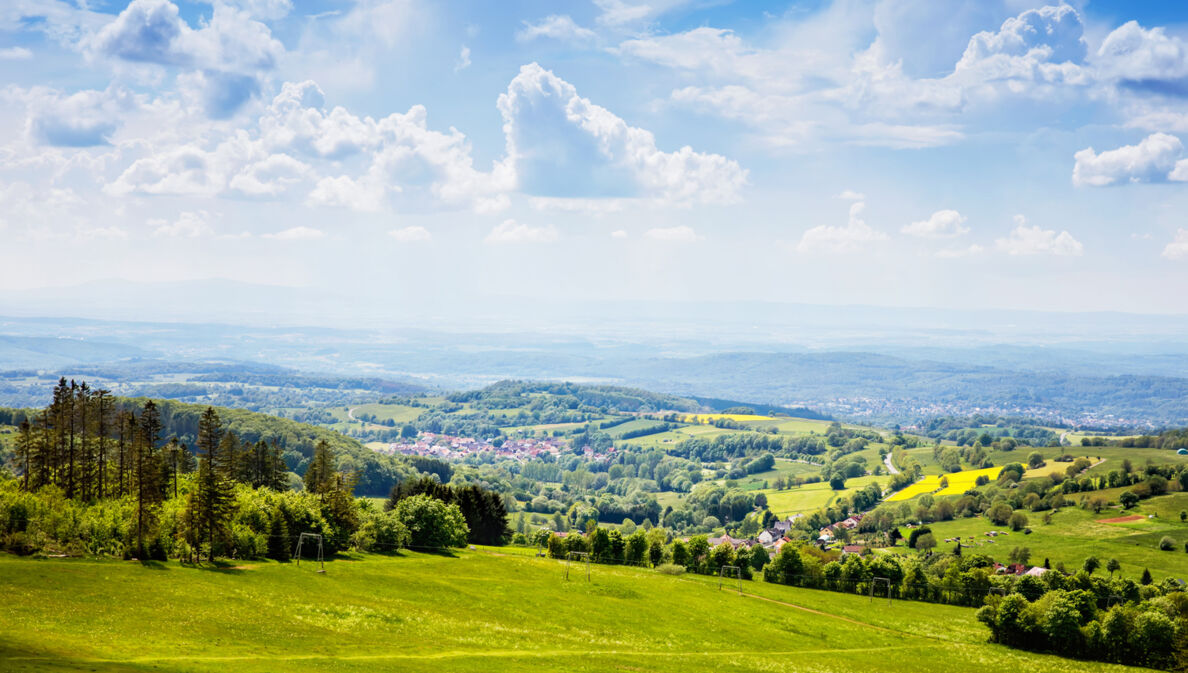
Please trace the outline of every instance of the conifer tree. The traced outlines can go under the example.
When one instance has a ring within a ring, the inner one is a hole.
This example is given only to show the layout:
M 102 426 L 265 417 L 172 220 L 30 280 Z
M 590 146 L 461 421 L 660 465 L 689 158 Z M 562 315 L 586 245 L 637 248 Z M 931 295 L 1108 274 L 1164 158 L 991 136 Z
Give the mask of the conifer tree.
M 30 488 L 30 476 L 32 468 L 31 462 L 34 450 L 32 427 L 27 418 L 20 422 L 18 433 L 17 448 L 18 461 L 23 466 L 23 475 L 22 486 L 27 492 Z
M 279 561 L 288 561 L 290 557 L 289 545 L 290 537 L 285 519 L 278 509 L 274 511 L 270 520 L 267 553 L 269 558 Z
M 151 508 L 162 500 L 163 492 L 160 478 L 161 470 L 157 445 L 159 441 L 161 429 L 161 421 L 159 412 L 155 403 L 149 399 L 145 404 L 140 418 L 134 443 L 134 464 L 136 485 L 138 554 L 143 558 L 144 552 L 144 533 L 148 520 L 152 513 Z
M 324 496 L 335 488 L 335 459 L 326 440 L 320 440 L 316 445 L 313 457 L 304 476 L 304 482 L 306 491 L 317 494 Z

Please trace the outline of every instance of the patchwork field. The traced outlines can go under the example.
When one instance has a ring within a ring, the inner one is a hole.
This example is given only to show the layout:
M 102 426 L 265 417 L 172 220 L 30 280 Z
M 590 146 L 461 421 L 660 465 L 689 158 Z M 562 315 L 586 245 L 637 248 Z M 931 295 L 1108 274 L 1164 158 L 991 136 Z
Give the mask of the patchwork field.
M 397 556 L 350 555 L 327 564 L 327 573 L 318 575 L 309 564 L 252 563 L 205 570 L 101 560 L 37 560 L 0 556 L 0 589 L 8 600 L 0 619 L 0 669 L 10 673 L 74 671 L 196 673 L 306 671 L 588 671 L 780 671 L 946 673 L 953 671 L 1091 673 L 1132 669 L 1026 653 L 986 643 L 987 631 L 975 621 L 973 609 L 897 601 L 890 606 L 861 597 L 747 582 L 743 594 L 718 588 L 716 578 L 664 575 L 641 569 L 592 566 L 592 581 L 564 581 L 562 563 L 493 549 L 448 556 L 413 554 Z

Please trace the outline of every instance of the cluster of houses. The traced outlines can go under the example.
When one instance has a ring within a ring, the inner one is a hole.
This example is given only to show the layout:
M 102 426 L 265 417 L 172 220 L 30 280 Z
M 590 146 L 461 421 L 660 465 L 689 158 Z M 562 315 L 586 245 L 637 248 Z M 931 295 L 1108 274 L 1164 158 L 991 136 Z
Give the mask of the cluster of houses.
M 436 457 L 451 460 L 457 460 L 473 454 L 491 453 L 499 458 L 512 459 L 522 461 L 540 457 L 545 454 L 557 455 L 562 451 L 568 449 L 568 443 L 565 439 L 551 437 L 541 438 L 506 439 L 498 446 L 489 440 L 423 432 L 414 440 L 402 440 L 391 443 L 381 452 L 393 455 L 399 454 Z M 587 455 L 595 459 L 605 457 L 587 449 Z
M 784 545 L 793 541 L 793 530 L 797 522 L 804 514 L 794 514 L 786 519 L 774 522 L 771 527 L 762 531 L 755 538 L 735 538 L 727 534 L 717 537 L 708 538 L 708 543 L 712 548 L 724 542 L 729 544 L 736 550 L 742 547 L 750 549 L 760 547 L 767 551 L 769 556 L 778 554 Z
M 864 515 L 859 513 L 851 516 L 842 521 L 830 525 L 822 528 L 819 532 L 817 540 L 819 544 L 828 544 L 834 540 L 837 536 L 837 530 L 842 529 L 849 531 L 856 529 L 859 525 Z

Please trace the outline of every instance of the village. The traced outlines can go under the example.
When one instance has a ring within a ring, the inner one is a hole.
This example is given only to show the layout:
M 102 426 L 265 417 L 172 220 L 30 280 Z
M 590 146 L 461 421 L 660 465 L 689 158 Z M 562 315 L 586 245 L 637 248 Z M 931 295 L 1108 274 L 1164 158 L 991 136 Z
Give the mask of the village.
M 557 437 L 480 439 L 427 432 L 421 432 L 416 439 L 405 439 L 375 448 L 381 453 L 392 455 L 414 455 L 434 457 L 449 460 L 459 460 L 476 455 L 490 455 L 496 458 L 523 461 L 539 458 L 545 455 L 556 456 L 570 449 L 569 440 Z M 608 454 L 593 451 L 588 446 L 582 454 L 589 459 L 604 459 Z

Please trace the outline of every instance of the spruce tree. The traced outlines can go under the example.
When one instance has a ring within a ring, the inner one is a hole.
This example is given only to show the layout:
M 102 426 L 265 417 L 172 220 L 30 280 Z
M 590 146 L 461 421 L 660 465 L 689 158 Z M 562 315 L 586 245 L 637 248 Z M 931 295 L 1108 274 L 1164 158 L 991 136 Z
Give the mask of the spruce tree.
M 269 558 L 279 561 L 288 561 L 290 557 L 290 538 L 286 522 L 278 507 L 272 514 L 269 526 L 269 535 L 267 547 L 267 554 Z
M 324 501 L 324 495 L 335 488 L 335 459 L 326 440 L 321 440 L 316 444 L 313 457 L 304 476 L 304 483 L 306 491 L 320 495 Z
M 161 430 L 161 421 L 159 412 L 155 403 L 149 399 L 145 404 L 140 418 L 133 447 L 137 505 L 137 525 L 138 557 L 144 558 L 144 534 L 151 516 L 151 508 L 162 500 L 163 493 L 162 484 L 160 479 L 161 469 L 157 447 Z
M 208 407 L 199 418 L 198 439 L 199 458 L 196 492 L 195 522 L 198 529 L 209 546 L 208 559 L 213 562 L 217 546 L 216 541 L 224 537 L 229 520 L 232 491 L 230 476 L 233 466 L 234 451 L 237 444 L 233 434 L 229 433 L 224 437 L 219 416 L 212 407 Z

